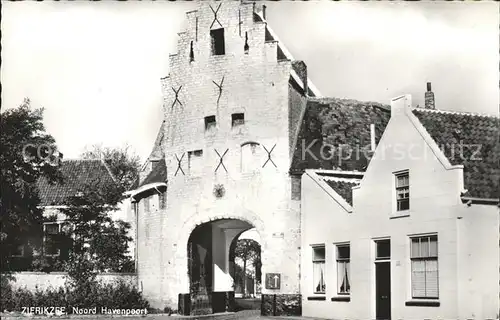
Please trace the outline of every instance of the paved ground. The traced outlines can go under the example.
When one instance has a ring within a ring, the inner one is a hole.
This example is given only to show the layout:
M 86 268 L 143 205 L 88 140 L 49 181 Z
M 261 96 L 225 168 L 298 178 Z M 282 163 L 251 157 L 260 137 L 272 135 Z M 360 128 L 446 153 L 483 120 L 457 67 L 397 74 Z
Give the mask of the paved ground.
M 259 298 L 236 298 L 235 301 L 236 307 L 236 311 L 247 310 L 260 310 L 261 306 L 261 299 Z
M 14 315 L 2 314 L 0 319 L 9 319 L 14 320 L 25 319 L 42 320 L 49 319 L 53 320 L 58 319 L 99 320 L 113 320 L 117 319 L 136 320 L 192 320 L 190 319 L 197 320 L 301 320 L 303 319 L 314 320 L 310 318 L 292 317 L 266 317 L 260 315 L 260 310 L 244 310 L 233 313 L 217 314 L 202 316 L 170 316 L 166 314 L 151 314 L 144 317 L 139 317 L 129 316 L 125 317 L 115 316 L 77 316 L 49 317 L 30 317 L 19 315 Z
M 4 320 L 9 319 L 13 320 L 26 319 L 40 320 L 51 319 L 53 320 L 58 319 L 91 320 L 114 320 L 118 319 L 137 320 L 210 320 L 245 320 L 268 319 L 272 318 L 260 316 L 260 310 L 243 310 L 233 313 L 215 314 L 203 316 L 178 316 L 174 315 L 170 316 L 167 314 L 150 314 L 144 317 L 130 316 L 125 317 L 123 316 L 107 316 L 103 315 L 97 316 L 67 316 L 55 317 L 37 316 L 33 317 L 17 314 L 2 314 L 0 318 Z M 273 320 L 277 320 L 277 318 L 273 316 Z

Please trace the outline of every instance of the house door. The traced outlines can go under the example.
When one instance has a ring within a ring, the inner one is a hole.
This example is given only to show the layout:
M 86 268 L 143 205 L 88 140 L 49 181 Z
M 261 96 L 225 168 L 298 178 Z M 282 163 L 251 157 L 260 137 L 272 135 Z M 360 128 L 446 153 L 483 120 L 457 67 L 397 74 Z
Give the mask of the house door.
M 391 282 L 390 262 L 379 262 L 375 264 L 376 268 L 376 319 L 379 320 L 391 320 Z

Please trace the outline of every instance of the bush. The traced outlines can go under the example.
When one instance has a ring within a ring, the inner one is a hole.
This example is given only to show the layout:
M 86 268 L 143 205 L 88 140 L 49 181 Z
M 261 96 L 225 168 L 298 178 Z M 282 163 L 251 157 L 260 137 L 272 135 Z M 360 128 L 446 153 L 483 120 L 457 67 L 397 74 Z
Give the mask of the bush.
M 0 299 L 0 312 L 2 311 L 8 306 L 12 305 L 12 287 L 10 283 L 10 281 L 15 281 L 15 280 L 11 275 L 7 274 L 0 274 L 0 292 L 1 290 Z
M 121 280 L 109 284 L 105 284 L 95 281 L 86 283 L 78 288 L 69 284 L 64 287 L 56 289 L 36 290 L 32 292 L 25 288 L 21 288 L 13 290 L 9 281 L 4 281 L 3 275 L 2 278 L 1 311 L 15 311 L 20 312 L 22 308 L 27 306 L 52 307 L 66 307 L 66 312 L 71 313 L 72 307 L 89 308 L 97 307 L 98 311 L 102 307 L 113 309 L 141 309 L 150 307 L 148 302 L 143 298 L 141 293 L 136 288 Z

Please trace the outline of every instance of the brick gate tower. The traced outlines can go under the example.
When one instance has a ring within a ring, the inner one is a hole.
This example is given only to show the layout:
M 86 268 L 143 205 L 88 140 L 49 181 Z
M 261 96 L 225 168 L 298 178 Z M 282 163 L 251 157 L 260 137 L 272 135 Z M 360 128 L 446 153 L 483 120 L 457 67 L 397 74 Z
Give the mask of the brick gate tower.
M 187 13 L 187 29 L 179 33 L 178 52 L 169 56 L 169 74 L 162 79 L 164 119 L 152 151 L 131 194 L 136 234 L 136 255 L 139 286 L 153 307 L 178 309 L 183 314 L 192 314 L 196 303 L 190 278 L 192 251 L 203 257 L 206 290 L 214 310 L 227 310 L 230 306 L 233 283 L 229 271 L 228 252 L 231 241 L 244 231 L 254 227 L 259 234 L 262 250 L 262 276 L 263 298 L 299 299 L 300 205 L 300 178 L 289 175 L 293 148 L 297 135 L 299 119 L 306 105 L 307 96 L 320 95 L 307 77 L 307 70 L 303 61 L 295 61 L 267 24 L 265 17 L 265 5 L 243 1 L 201 1 L 197 10 Z M 195 229 L 204 228 L 203 237 L 191 243 L 190 237 Z M 265 277 L 272 275 L 273 283 L 267 284 Z

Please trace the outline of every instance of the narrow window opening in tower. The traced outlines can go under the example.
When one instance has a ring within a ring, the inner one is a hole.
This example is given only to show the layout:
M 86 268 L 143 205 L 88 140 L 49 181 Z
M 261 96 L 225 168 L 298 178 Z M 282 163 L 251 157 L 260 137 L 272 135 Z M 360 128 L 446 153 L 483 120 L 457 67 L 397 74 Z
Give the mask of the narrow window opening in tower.
M 209 130 L 216 127 L 216 117 L 213 115 L 205 117 L 205 130 Z
M 190 44 L 190 62 L 193 62 L 194 60 L 194 54 L 193 45 L 193 41 L 191 41 Z
M 236 113 L 232 114 L 232 127 L 233 127 L 245 124 L 244 123 L 244 113 Z
M 245 32 L 245 41 L 244 50 L 245 54 L 248 54 L 249 50 L 248 39 L 248 34 L 249 33 Z
M 222 28 L 218 29 L 210 30 L 211 40 L 211 47 L 212 55 L 224 55 L 225 53 L 224 28 Z

